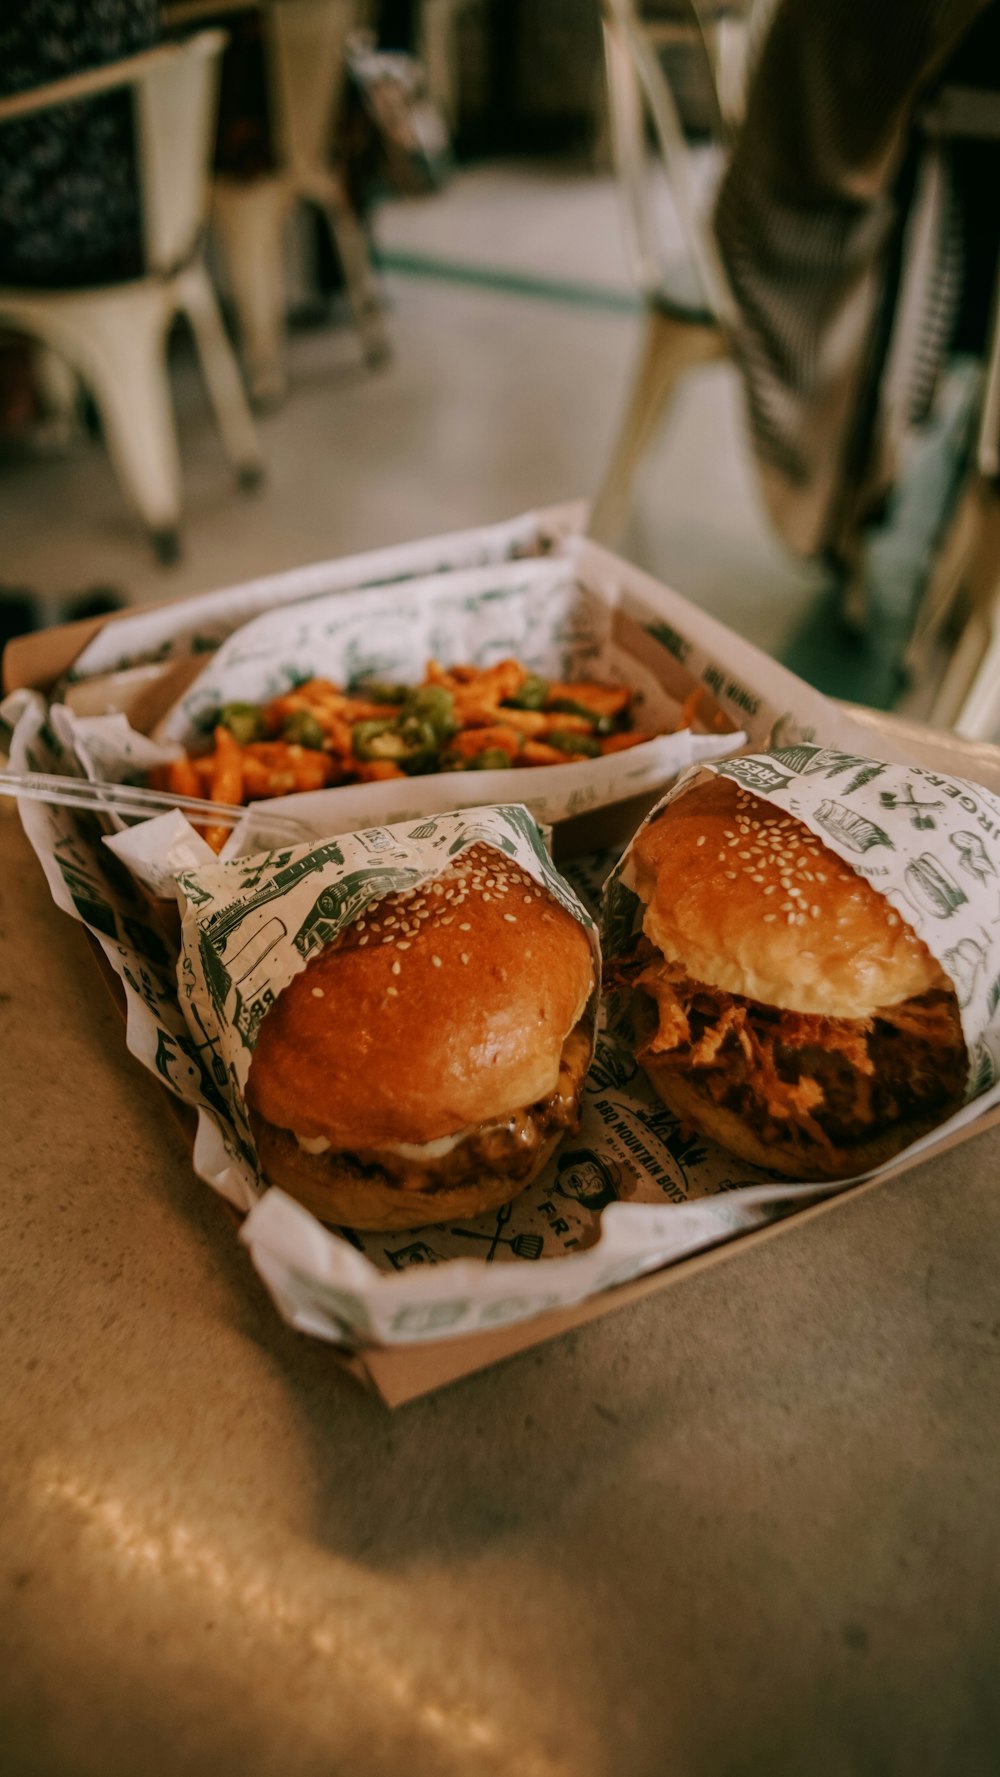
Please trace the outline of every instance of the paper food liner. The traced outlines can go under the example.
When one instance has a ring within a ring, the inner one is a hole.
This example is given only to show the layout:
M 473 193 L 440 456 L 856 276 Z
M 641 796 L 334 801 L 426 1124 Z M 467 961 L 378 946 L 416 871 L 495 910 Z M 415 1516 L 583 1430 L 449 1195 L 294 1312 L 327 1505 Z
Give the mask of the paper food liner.
M 398 588 L 318 599 L 260 617 L 226 641 L 157 729 L 155 741 L 199 750 L 221 704 L 231 700 L 261 704 L 314 676 L 344 686 L 367 677 L 418 685 L 430 659 L 486 668 L 509 656 L 548 679 L 594 678 L 628 684 L 634 695 L 634 725 L 655 731 L 656 738 L 608 757 L 551 767 L 457 772 L 338 788 L 283 799 L 282 814 L 306 819 L 312 832 L 341 833 L 376 822 L 390 824 L 453 808 L 501 801 L 523 803 L 544 823 L 558 820 L 663 786 L 695 759 L 717 757 L 733 750 L 743 736 L 693 736 L 688 729 L 675 734 L 680 704 L 666 692 L 653 670 L 624 647 L 614 634 L 614 603 L 580 581 L 570 561 L 552 559 L 523 561 L 410 581 L 402 600 Z M 255 820 L 266 825 L 270 809 L 258 804 Z M 234 840 L 230 856 L 246 849 L 246 839 Z
M 574 501 L 523 514 L 509 521 L 297 568 L 200 595 L 107 622 L 79 654 L 68 677 L 71 682 L 146 665 L 210 653 L 235 630 L 265 612 L 308 599 L 391 584 L 401 585 L 413 578 L 547 554 L 567 537 L 584 529 L 588 507 L 584 501 Z
M 617 598 L 607 588 L 591 586 L 571 559 L 551 558 L 509 562 L 471 571 L 456 571 L 361 593 L 316 597 L 257 618 L 229 636 L 150 738 L 134 733 L 124 716 L 81 717 L 60 704 L 50 714 L 57 732 L 95 781 L 135 782 L 183 749 L 202 750 L 218 709 L 226 701 L 265 702 L 311 677 L 326 677 L 343 686 L 365 675 L 417 685 L 430 658 L 487 667 L 510 655 L 549 679 L 594 678 L 626 683 L 633 691 L 635 725 L 658 732 L 655 738 L 607 757 L 548 767 L 440 773 L 305 793 L 252 805 L 244 823 L 231 834 L 222 854 L 228 860 L 276 843 L 275 819 L 299 821 L 302 837 L 344 834 L 375 823 L 390 824 L 498 801 L 524 803 L 541 822 L 550 823 L 642 794 L 653 795 L 694 762 L 726 755 L 746 739 L 742 732 L 708 736 L 675 729 L 690 679 L 684 674 L 676 695 L 666 689 L 653 661 L 627 642 Z M 155 893 L 162 878 L 146 836 L 134 846 L 124 839 L 115 849 Z
M 571 562 L 555 557 L 411 580 L 402 598 L 400 588 L 382 588 L 358 594 L 339 594 L 270 612 L 241 628 L 221 646 L 158 726 L 154 739 L 193 750 L 204 747 L 220 706 L 229 701 L 265 703 L 313 677 L 327 678 L 344 687 L 369 678 L 417 685 L 423 680 L 428 660 L 489 667 L 510 656 L 547 679 L 613 678 L 626 669 L 641 700 L 638 726 L 665 724 L 676 711 L 655 675 L 630 658 L 612 634 L 612 603 L 579 582 Z
M 513 859 L 587 928 L 599 968 L 596 925 L 572 887 L 554 871 L 537 825 L 524 808 L 506 806 L 443 816 L 203 868 L 182 876 L 178 885 L 184 906 L 179 987 L 193 1042 L 219 1085 L 229 1113 L 203 1109 L 198 1132 L 198 1165 L 232 1201 L 255 1206 L 243 1230 L 259 1270 L 294 1324 L 350 1341 L 431 1338 L 462 1324 L 495 1325 L 566 1303 L 662 1261 L 663 1217 L 631 1213 L 631 1226 L 599 1237 L 594 1218 L 638 1186 L 641 1167 L 650 1201 L 686 1202 L 659 1153 L 666 1152 L 685 1180 L 694 1178 L 705 1155 L 639 1084 L 640 1104 L 635 1103 L 636 1064 L 617 1041 L 596 1041 L 580 1135 L 567 1138 L 537 1180 L 511 1204 L 460 1225 L 443 1223 L 406 1233 L 329 1231 L 280 1190 L 263 1188 L 243 1098 L 260 1022 L 288 982 L 376 898 L 426 885 L 469 846 L 486 843 Z M 671 1250 L 704 1244 L 708 1224 L 713 1238 L 755 1224 L 761 1212 L 753 1202 L 740 1210 L 714 1203 L 708 1219 L 682 1216 L 670 1229 Z M 497 1259 L 523 1261 L 517 1281 L 485 1267 Z M 736 1187 L 730 1163 L 708 1189 Z M 577 872 L 581 892 L 593 900 L 600 883 Z M 739 1183 L 762 1181 L 768 1175 L 744 1168 Z
M 279 1190 L 257 1197 L 255 1177 L 233 1129 L 229 1149 L 221 1132 L 229 1129 L 233 1084 L 211 1029 L 203 1029 L 192 1005 L 190 1028 L 178 996 L 175 950 L 131 876 L 110 853 L 96 815 L 22 801 L 21 820 L 44 869 L 55 904 L 87 926 L 122 985 L 127 1006 L 127 1048 L 176 1096 L 199 1113 L 193 1160 L 196 1174 L 249 1215 L 242 1231 L 254 1263 L 284 1317 L 302 1330 L 347 1345 L 431 1340 L 525 1319 L 559 1304 L 568 1305 L 781 1215 L 790 1195 L 750 1168 L 705 1164 L 705 1148 L 689 1141 L 651 1093 L 624 1044 L 600 1029 L 585 1093 L 580 1135 L 563 1143 L 547 1173 L 510 1206 L 457 1228 L 439 1226 L 411 1235 L 334 1235 Z M 70 767 L 38 694 L 21 692 L 8 699 L 1 712 L 15 727 L 10 749 L 13 770 L 65 771 Z M 577 894 L 595 911 L 601 882 L 614 860 L 611 855 L 581 861 L 571 872 Z
M 376 828 L 318 844 L 278 850 L 226 864 L 215 863 L 182 875 L 177 884 L 183 912 L 178 982 L 180 1002 L 195 1040 L 210 1041 L 213 1071 L 225 1084 L 228 1117 L 218 1125 L 220 1152 L 208 1159 L 230 1198 L 252 1202 L 263 1186 L 245 1105 L 245 1090 L 261 1021 L 284 989 L 339 933 L 354 923 L 371 903 L 396 892 L 414 892 L 429 885 L 474 845 L 484 845 L 515 863 L 585 927 L 592 946 L 595 980 L 600 980 L 600 954 L 596 926 L 590 914 L 551 864 L 540 829 L 524 808 L 504 805 L 422 820 L 415 825 Z M 597 991 L 587 1016 L 596 1016 Z M 399 979 L 405 994 L 405 968 Z
M 901 766 L 836 748 L 804 743 L 747 756 L 687 774 L 648 816 L 645 827 L 709 773 L 728 778 L 802 822 L 854 873 L 868 881 L 925 943 L 955 987 L 969 1060 L 966 1097 L 982 1109 L 995 1100 L 1000 1062 L 1000 798 L 982 786 L 916 766 Z M 604 891 L 603 929 L 606 955 L 621 955 L 642 927 L 644 906 L 634 890 L 634 837 Z
M 395 1343 L 461 1335 L 570 1304 L 782 1216 L 832 1188 L 778 1182 L 684 1133 L 637 1069 L 629 1043 L 602 1023 L 584 1096 L 581 1134 L 564 1142 L 543 1189 L 532 1185 L 513 1205 L 458 1230 L 436 1228 L 414 1235 L 337 1237 L 279 1191 L 265 1192 L 243 1226 L 252 1259 L 284 1317 L 306 1332 L 343 1343 Z M 111 846 L 139 846 L 167 886 L 178 870 L 197 866 L 207 847 L 171 814 L 106 841 L 105 822 L 84 812 L 20 802 L 21 818 L 58 906 L 87 926 L 121 983 L 127 1003 L 127 1047 L 172 1093 L 201 1112 L 193 1162 L 200 1177 L 224 1192 L 236 1190 L 231 1159 L 220 1162 L 217 1125 L 228 1117 L 229 1074 L 207 1035 L 189 1030 L 178 1000 L 175 948 Z M 612 608 L 612 639 L 652 672 L 665 694 L 680 703 L 693 683 L 705 685 L 734 724 L 745 727 L 754 752 L 778 748 L 777 769 L 799 784 L 810 779 L 780 763 L 790 748 L 826 743 L 867 762 L 873 736 L 768 657 L 646 575 L 584 540 L 571 539 L 561 549 L 580 587 Z M 13 726 L 12 769 L 74 773 L 80 767 L 36 693 L 19 692 L 0 711 Z M 617 859 L 609 853 L 582 859 L 566 869 L 580 897 L 596 912 L 601 883 Z M 905 754 L 893 737 L 878 735 L 878 763 L 915 757 L 930 766 L 947 748 L 945 737 L 907 738 Z M 974 784 L 943 792 L 932 768 L 930 790 L 951 806 L 964 794 L 990 819 L 987 796 Z M 972 1123 L 998 1096 L 989 1086 L 945 1127 Z M 993 863 L 993 837 L 962 804 L 955 830 L 980 836 Z M 853 808 L 859 792 L 840 794 L 847 772 L 826 780 L 816 770 L 813 781 Z M 174 623 L 182 648 L 190 604 L 151 615 Z M 225 623 L 247 589 L 211 595 Z M 913 829 L 919 848 L 939 862 L 935 829 Z M 964 891 L 968 880 L 949 837 L 949 874 Z M 123 649 L 146 624 L 146 616 L 118 625 Z M 410 586 L 399 587 L 396 619 L 405 623 Z M 916 1145 L 913 1154 L 935 1146 L 940 1130 Z M 620 918 L 635 916 L 619 887 Z M 93 656 L 87 670 L 104 670 L 110 658 Z M 128 668 L 138 656 L 123 651 L 114 661 Z M 875 816 L 875 823 L 895 836 L 897 826 Z M 856 855 L 875 865 L 878 849 Z M 876 794 L 889 783 L 884 773 L 873 784 Z

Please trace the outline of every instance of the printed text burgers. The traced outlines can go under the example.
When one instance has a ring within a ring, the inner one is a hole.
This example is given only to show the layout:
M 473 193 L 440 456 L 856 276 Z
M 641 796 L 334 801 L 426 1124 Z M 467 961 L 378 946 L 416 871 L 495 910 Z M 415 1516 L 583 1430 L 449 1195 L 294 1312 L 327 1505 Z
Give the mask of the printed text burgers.
M 608 965 L 612 985 L 630 984 L 641 994 L 638 1057 L 667 1106 L 744 1159 L 799 1178 L 850 1176 L 882 1163 L 961 1105 L 968 1063 L 954 990 L 932 955 L 891 906 L 796 820 L 726 778 L 712 777 L 678 798 L 641 832 L 634 849 L 635 885 L 645 905 L 642 936 L 632 954 Z

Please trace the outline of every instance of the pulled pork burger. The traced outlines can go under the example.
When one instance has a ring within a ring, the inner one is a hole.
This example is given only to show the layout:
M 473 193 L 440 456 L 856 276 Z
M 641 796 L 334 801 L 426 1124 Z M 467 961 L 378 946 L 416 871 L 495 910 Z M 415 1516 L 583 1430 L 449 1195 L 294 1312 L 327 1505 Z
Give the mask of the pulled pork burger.
M 662 1099 L 679 1116 L 747 1161 L 802 1179 L 851 1176 L 881 1164 L 961 1106 L 968 1058 L 954 989 L 930 952 L 887 901 L 843 863 L 803 823 L 724 777 L 712 777 L 682 795 L 640 833 L 633 851 L 636 890 L 645 904 L 642 934 L 632 954 L 608 965 L 608 984 L 638 989 L 649 1017 L 636 1055 Z
M 283 990 L 261 1022 L 246 1089 L 250 1118 L 264 1174 L 326 1222 L 363 1229 L 397 1230 L 473 1216 L 509 1201 L 536 1176 L 565 1132 L 578 1128 L 581 1091 L 589 1060 L 595 969 L 586 930 L 528 875 L 496 849 L 481 845 L 468 849 L 435 881 L 373 903 Z

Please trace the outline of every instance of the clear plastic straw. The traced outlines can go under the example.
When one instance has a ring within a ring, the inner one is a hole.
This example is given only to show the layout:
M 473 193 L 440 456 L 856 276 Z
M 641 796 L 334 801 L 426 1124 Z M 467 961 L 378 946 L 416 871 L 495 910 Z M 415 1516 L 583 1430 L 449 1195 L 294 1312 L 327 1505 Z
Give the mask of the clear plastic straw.
M 246 807 L 158 791 L 139 786 L 100 783 L 52 774 L 0 771 L 0 794 L 59 806 L 84 808 L 97 812 L 113 810 L 120 815 L 146 818 L 177 809 L 194 823 L 235 826 L 247 813 Z M 267 827 L 292 839 L 301 838 L 305 829 L 298 821 L 267 811 Z

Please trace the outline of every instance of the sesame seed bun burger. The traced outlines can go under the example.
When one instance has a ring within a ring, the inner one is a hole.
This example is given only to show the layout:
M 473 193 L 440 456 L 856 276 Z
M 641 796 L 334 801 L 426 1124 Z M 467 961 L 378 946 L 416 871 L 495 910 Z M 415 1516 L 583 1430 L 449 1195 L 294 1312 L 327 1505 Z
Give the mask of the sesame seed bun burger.
M 678 1115 L 743 1159 L 803 1180 L 852 1176 L 880 1165 L 961 1106 L 966 1080 L 967 1056 L 954 989 L 933 956 L 891 905 L 795 818 L 724 777 L 712 775 L 676 799 L 640 833 L 633 850 L 634 886 L 645 906 L 641 936 L 631 954 L 608 964 L 607 981 L 637 989 L 638 1058 L 663 1101 Z
M 441 1220 L 468 1218 L 506 1203 L 536 1177 L 565 1132 L 578 1129 L 581 1090 L 591 1055 L 595 969 L 589 938 L 583 926 L 517 865 L 492 847 L 477 845 L 462 853 L 445 873 L 414 891 L 393 894 L 370 906 L 289 983 L 261 1022 L 247 1083 L 250 1119 L 264 1174 L 326 1222 L 363 1229 L 409 1229 Z

